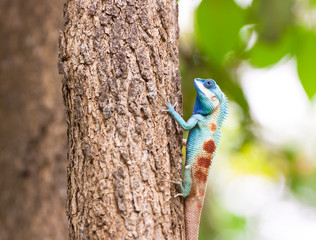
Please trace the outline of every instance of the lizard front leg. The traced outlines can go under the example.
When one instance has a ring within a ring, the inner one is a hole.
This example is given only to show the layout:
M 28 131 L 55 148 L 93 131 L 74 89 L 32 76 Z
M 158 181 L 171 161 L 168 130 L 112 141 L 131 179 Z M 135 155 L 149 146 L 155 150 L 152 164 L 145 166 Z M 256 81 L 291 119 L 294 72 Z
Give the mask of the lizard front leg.
M 170 102 L 164 102 L 169 110 L 166 110 L 170 113 L 183 129 L 188 130 L 190 130 L 196 126 L 198 122 L 198 116 L 196 115 L 192 115 L 192 116 L 187 122 L 175 111 L 174 107 L 176 104 L 173 107 Z M 179 185 L 181 190 L 181 193 L 177 194 L 175 197 L 179 196 L 186 197 L 190 194 L 191 190 L 192 182 L 192 167 L 189 163 L 185 166 L 184 173 L 184 178 L 183 183 L 179 181 L 174 182 Z
M 179 124 L 182 128 L 186 130 L 190 130 L 195 127 L 198 122 L 198 116 L 195 114 L 191 116 L 191 117 L 187 122 L 175 111 L 174 107 L 176 104 L 173 107 L 170 102 L 164 102 L 168 109 L 165 111 L 168 111 L 174 118 Z

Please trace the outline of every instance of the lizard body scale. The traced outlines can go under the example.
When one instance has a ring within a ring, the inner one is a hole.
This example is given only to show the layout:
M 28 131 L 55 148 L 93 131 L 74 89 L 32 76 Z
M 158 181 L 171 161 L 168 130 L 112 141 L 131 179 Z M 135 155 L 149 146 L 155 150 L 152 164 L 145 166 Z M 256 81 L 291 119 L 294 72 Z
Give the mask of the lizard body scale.
M 219 143 L 221 131 L 221 127 L 227 113 L 227 101 L 226 97 L 214 80 L 210 79 L 205 79 L 195 78 L 194 84 L 197 94 L 193 114 L 187 122 L 176 112 L 170 102 L 166 102 L 167 110 L 174 118 L 178 122 L 182 128 L 189 131 L 186 147 L 186 156 L 183 182 L 175 182 L 180 185 L 181 191 L 177 196 L 179 195 L 185 198 L 185 230 L 186 240 L 197 240 L 201 213 L 205 196 L 208 173 L 214 156 Z

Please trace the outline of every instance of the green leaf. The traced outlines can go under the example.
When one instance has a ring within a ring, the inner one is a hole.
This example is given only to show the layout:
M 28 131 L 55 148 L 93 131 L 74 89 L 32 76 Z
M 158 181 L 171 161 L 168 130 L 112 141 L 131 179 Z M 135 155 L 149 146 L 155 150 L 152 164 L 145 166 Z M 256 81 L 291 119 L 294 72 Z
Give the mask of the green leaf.
M 253 23 L 257 24 L 256 29 L 259 35 L 259 39 L 271 43 L 279 41 L 283 34 L 288 28 L 288 27 L 292 25 L 295 18 L 292 8 L 293 9 L 295 1 L 293 0 L 253 0 L 253 3 L 250 9 L 250 12 L 252 17 Z
M 246 53 L 246 57 L 248 57 L 252 65 L 259 67 L 266 67 L 276 63 L 280 60 L 287 54 L 291 52 L 293 47 L 293 36 L 295 36 L 294 28 L 292 27 L 293 23 L 293 10 L 292 12 L 294 1 L 292 0 L 254 0 L 252 5 L 249 10 L 251 20 L 254 24 L 258 39 L 252 49 Z
M 228 52 L 238 49 L 240 42 L 239 32 L 241 28 L 245 23 L 244 19 L 245 15 L 245 10 L 241 9 L 233 0 L 203 0 L 197 9 L 196 14 L 196 24 L 195 28 L 199 45 L 202 50 L 209 58 L 213 63 L 222 64 Z
M 310 99 L 316 94 L 316 33 L 310 30 L 305 30 L 301 29 L 301 31 L 297 39 L 297 44 L 296 42 L 297 47 L 296 51 L 297 67 L 298 74 L 304 89 Z
M 256 67 L 266 67 L 270 65 L 274 64 L 281 60 L 284 56 L 291 53 L 292 52 L 293 44 L 293 31 L 288 30 L 290 31 L 285 32 L 279 41 L 275 42 L 267 42 L 263 40 L 259 39 L 258 40 L 253 47 L 246 54 L 246 56 L 249 60 L 252 65 Z

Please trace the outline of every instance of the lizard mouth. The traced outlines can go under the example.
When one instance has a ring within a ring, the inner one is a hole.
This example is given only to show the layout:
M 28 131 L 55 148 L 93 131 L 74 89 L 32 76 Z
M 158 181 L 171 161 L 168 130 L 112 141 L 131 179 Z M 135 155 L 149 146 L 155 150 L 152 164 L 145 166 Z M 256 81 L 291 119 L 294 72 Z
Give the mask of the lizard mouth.
M 194 86 L 196 89 L 197 91 L 199 88 L 197 84 L 200 79 L 201 78 L 195 78 L 193 82 Z

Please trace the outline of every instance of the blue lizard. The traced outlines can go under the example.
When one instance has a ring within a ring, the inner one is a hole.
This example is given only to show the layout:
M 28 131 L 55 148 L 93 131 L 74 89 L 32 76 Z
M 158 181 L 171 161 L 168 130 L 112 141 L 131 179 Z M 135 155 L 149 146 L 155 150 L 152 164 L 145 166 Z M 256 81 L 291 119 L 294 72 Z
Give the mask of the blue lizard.
M 184 129 L 189 131 L 186 147 L 186 157 L 183 183 L 178 181 L 181 191 L 177 196 L 181 196 L 185 198 L 185 213 L 186 235 L 186 240 L 197 240 L 201 213 L 205 196 L 208 173 L 220 139 L 220 130 L 223 122 L 227 114 L 227 98 L 213 79 L 205 79 L 195 78 L 194 84 L 197 94 L 193 114 L 187 122 L 176 112 L 170 102 L 165 102 L 169 112 L 180 125 Z

